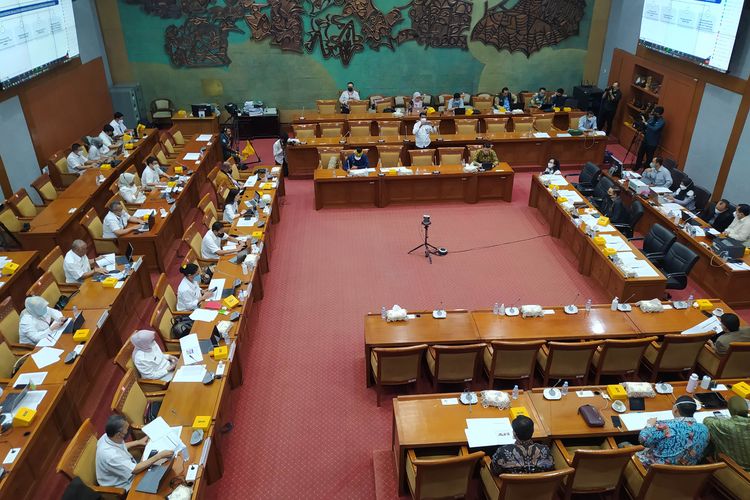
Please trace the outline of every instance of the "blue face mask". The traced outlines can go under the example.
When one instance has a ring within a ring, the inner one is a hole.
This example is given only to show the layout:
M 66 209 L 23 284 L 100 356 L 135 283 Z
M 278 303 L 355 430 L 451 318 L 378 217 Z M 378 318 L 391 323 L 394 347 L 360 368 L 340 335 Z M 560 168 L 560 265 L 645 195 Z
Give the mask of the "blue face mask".
M 201 275 L 198 274 L 194 275 L 193 280 L 196 284 L 199 284 L 201 280 L 200 276 Z

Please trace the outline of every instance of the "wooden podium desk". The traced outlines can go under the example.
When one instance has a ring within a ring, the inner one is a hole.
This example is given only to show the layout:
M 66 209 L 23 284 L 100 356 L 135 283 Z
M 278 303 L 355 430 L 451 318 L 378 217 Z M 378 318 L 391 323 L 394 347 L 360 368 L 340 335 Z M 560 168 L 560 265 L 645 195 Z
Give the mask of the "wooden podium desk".
M 181 117 L 173 116 L 171 119 L 174 127 L 180 130 L 184 135 L 191 136 L 207 133 L 215 134 L 219 133 L 219 116 L 196 117 L 190 116 Z
M 561 239 L 578 259 L 578 270 L 581 274 L 592 277 L 596 281 L 612 296 L 616 296 L 626 301 L 634 301 L 662 297 L 666 289 L 666 278 L 631 242 L 626 243 L 637 258 L 646 262 L 656 273 L 656 277 L 646 277 L 626 278 L 620 269 L 613 263 L 581 228 L 575 224 L 570 214 L 559 204 L 552 194 L 541 182 L 538 175 L 532 176 L 529 202 L 529 206 L 537 208 L 549 225 L 551 235 Z M 623 236 L 616 230 L 608 234 L 615 236 Z M 572 185 L 566 185 L 563 189 L 575 191 Z M 582 196 L 588 208 L 593 209 L 592 205 Z
M 15 308 L 19 311 L 23 309 L 27 291 L 38 277 L 41 274 L 37 267 L 40 259 L 39 253 L 35 251 L 14 251 L 10 252 L 0 252 L 0 256 L 9 258 L 19 266 L 15 273 L 9 276 L 5 275 L 0 275 L 0 303 L 6 298 L 11 297 Z

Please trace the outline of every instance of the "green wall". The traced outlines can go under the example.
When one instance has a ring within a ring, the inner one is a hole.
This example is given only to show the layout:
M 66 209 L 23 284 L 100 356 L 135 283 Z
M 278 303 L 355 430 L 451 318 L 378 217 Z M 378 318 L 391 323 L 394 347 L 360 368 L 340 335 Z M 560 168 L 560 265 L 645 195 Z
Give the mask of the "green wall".
M 250 38 L 250 29 L 243 23 L 236 24 L 244 33 L 230 33 L 228 54 L 232 62 L 229 66 L 208 68 L 176 68 L 171 65 L 164 48 L 164 32 L 169 25 L 181 25 L 185 19 L 162 19 L 145 13 L 141 7 L 119 0 L 118 4 L 129 64 L 135 80 L 140 82 L 147 102 L 156 97 L 170 97 L 180 109 L 196 102 L 240 103 L 250 99 L 262 99 L 267 105 L 287 109 L 292 108 L 313 107 L 316 99 L 336 97 L 347 81 L 354 80 L 363 98 L 369 94 L 404 95 L 418 90 L 424 93 L 481 92 L 498 92 L 504 85 L 517 91 L 545 86 L 549 88 L 563 87 L 570 91 L 582 79 L 590 29 L 594 0 L 588 0 L 578 34 L 552 47 L 546 47 L 528 57 L 520 52 L 498 51 L 492 46 L 470 41 L 468 51 L 452 48 L 426 48 L 412 41 L 396 46 L 395 53 L 384 47 L 377 51 L 365 46 L 364 51 L 355 54 L 347 68 L 337 59 L 324 59 L 318 46 L 312 54 L 283 52 L 267 39 L 259 42 Z M 484 15 L 484 2 L 474 1 L 471 27 Z M 218 80 L 223 88 L 222 95 L 211 97 L 204 93 L 205 85 L 216 85 Z M 383 13 L 398 4 L 393 0 L 373 1 Z M 392 28 L 394 33 L 409 26 L 411 22 L 405 10 L 405 19 Z M 310 30 L 310 18 L 304 15 L 305 31 Z M 499 2 L 490 1 L 490 8 Z

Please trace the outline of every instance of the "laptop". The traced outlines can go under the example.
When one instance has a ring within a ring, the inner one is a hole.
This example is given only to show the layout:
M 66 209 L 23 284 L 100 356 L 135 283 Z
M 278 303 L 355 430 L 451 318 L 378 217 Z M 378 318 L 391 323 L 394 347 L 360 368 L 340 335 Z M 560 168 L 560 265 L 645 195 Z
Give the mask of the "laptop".
M 68 322 L 62 333 L 65 334 L 72 334 L 83 326 L 85 319 L 81 311 L 72 319 L 73 320 Z
M 458 107 L 460 108 L 455 108 L 453 109 L 454 113 L 455 116 L 465 115 L 466 111 L 466 109 L 462 107 Z
M 484 171 L 492 170 L 493 168 L 493 164 L 489 162 L 485 162 L 481 164 L 481 170 Z
M 20 393 L 14 393 L 8 394 L 0 405 L 0 413 L 12 413 L 19 407 L 27 393 L 29 392 L 29 385 L 27 384 Z
M 146 472 L 136 488 L 136 491 L 149 494 L 157 494 L 160 488 L 161 483 L 169 470 L 170 470 L 174 459 L 172 458 L 161 465 L 153 465 Z
M 225 298 L 235 293 L 236 288 L 242 284 L 242 281 L 239 279 L 235 279 L 232 284 L 231 287 L 223 289 L 222 292 L 222 298 Z
M 234 257 L 230 259 L 230 262 L 234 264 L 242 264 L 246 258 L 248 253 L 247 249 L 243 249 Z
M 125 265 L 133 262 L 133 258 L 134 249 L 131 243 L 129 242 L 124 256 L 116 256 L 116 265 Z
M 141 233 L 147 232 L 152 229 L 155 223 L 155 219 L 154 212 L 151 212 L 151 213 L 147 221 L 144 221 L 144 224 L 139 227 L 138 232 Z
M 219 346 L 219 342 L 222 337 L 217 327 L 214 326 L 212 333 L 209 339 L 199 340 L 201 351 L 204 355 L 209 353 L 212 349 Z

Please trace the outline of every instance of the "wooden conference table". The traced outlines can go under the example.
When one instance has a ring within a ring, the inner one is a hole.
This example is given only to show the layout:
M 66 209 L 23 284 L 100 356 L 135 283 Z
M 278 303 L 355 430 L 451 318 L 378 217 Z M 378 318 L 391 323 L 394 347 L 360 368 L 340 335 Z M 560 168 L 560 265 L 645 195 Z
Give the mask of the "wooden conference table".
M 420 167 L 409 167 L 414 175 L 394 175 L 378 169 L 364 177 L 354 176 L 347 176 L 345 170 L 317 168 L 314 173 L 315 210 L 328 206 L 354 205 L 367 204 L 383 207 L 391 203 L 435 201 L 463 201 L 467 203 L 476 203 L 481 200 L 496 199 L 512 202 L 514 172 L 507 163 L 502 162 L 494 170 L 478 173 L 465 173 L 461 165 L 440 165 Z
M 13 275 L 0 275 L 0 302 L 11 296 L 13 303 L 16 308 L 22 309 L 26 296 L 26 292 L 40 274 L 38 269 L 39 257 L 39 253 L 35 251 L 14 251 L 10 252 L 0 252 L 0 257 L 6 257 L 19 266 Z
M 576 224 L 576 220 L 561 205 L 550 190 L 541 182 L 539 175 L 532 176 L 528 206 L 537 208 L 550 227 L 551 236 L 561 239 L 578 259 L 578 272 L 591 277 L 596 281 L 611 295 L 625 301 L 658 298 L 664 295 L 666 288 L 666 277 L 646 258 L 644 254 L 615 229 L 605 234 L 618 239 L 620 245 L 628 250 L 637 261 L 641 261 L 645 267 L 649 269 L 652 276 L 626 277 L 622 270 L 608 257 L 603 252 L 605 247 L 596 245 L 592 238 L 587 235 L 582 224 Z M 575 205 L 579 207 L 576 216 L 587 214 L 599 214 L 592 204 L 569 184 L 560 187 L 561 190 L 572 191 L 582 198 L 583 202 Z

